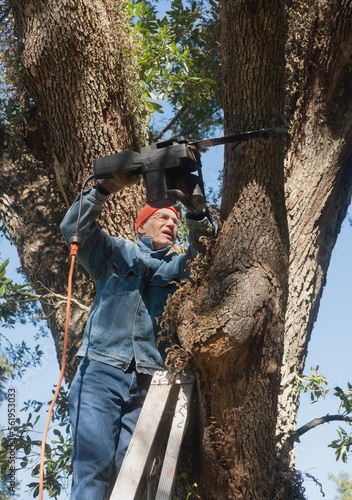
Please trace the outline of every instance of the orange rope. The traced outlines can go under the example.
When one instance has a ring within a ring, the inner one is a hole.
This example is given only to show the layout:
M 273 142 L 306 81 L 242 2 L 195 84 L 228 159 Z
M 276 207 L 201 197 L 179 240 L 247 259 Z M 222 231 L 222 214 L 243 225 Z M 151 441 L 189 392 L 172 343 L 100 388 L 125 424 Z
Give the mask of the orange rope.
M 78 247 L 78 243 L 71 243 L 71 264 L 68 281 L 67 303 L 65 328 L 63 352 L 62 357 L 62 366 L 58 383 L 53 399 L 50 406 L 41 445 L 41 449 L 39 479 L 40 480 L 39 487 L 39 500 L 43 500 L 44 476 L 44 467 L 45 449 L 46 439 L 50 423 L 52 411 L 58 396 L 64 374 L 66 362 L 66 358 L 70 312 L 70 306 L 72 291 L 72 281 L 75 259 L 77 255 Z

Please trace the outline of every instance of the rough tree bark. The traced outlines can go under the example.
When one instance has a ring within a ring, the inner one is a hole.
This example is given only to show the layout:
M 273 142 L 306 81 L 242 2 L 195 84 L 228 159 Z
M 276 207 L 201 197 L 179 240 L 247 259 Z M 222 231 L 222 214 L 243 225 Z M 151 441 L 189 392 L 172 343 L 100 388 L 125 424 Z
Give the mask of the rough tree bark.
M 292 94 L 288 109 L 291 119 L 291 143 L 286 155 L 285 163 L 287 211 L 290 241 L 289 295 L 285 324 L 285 346 L 283 362 L 278 425 L 278 431 L 283 432 L 295 429 L 297 412 L 299 404 L 299 394 L 295 390 L 298 384 L 297 375 L 303 372 L 310 337 L 317 315 L 332 251 L 350 202 L 352 189 L 351 155 L 352 151 L 352 84 L 351 80 L 352 64 L 352 1 L 340 3 L 325 1 L 321 2 L 293 2 L 290 11 L 290 25 L 288 66 L 293 82 Z M 282 461 L 294 463 L 293 441 L 289 439 L 282 447 L 280 454 Z
M 226 148 L 221 216 L 225 221 L 215 246 L 213 258 L 205 283 L 200 286 L 193 306 L 191 296 L 177 315 L 183 319 L 177 331 L 182 344 L 190 355 L 194 369 L 198 375 L 202 408 L 201 469 L 199 482 L 203 497 L 209 499 L 274 499 L 275 455 L 275 427 L 280 379 L 280 367 L 283 350 L 284 318 L 288 288 L 288 235 L 284 193 L 284 139 L 280 137 L 273 138 Z M 225 134 L 278 126 L 280 117 L 284 112 L 286 15 L 283 2 L 234 2 L 222 1 L 221 5 L 222 29 L 222 58 Z M 246 72 L 240 71 L 245 66 Z
M 180 313 L 179 335 L 197 373 L 201 406 L 201 458 L 199 486 L 204 499 L 294 499 L 275 480 L 275 426 L 284 431 L 294 426 L 299 399 L 294 391 L 296 373 L 302 371 L 309 338 L 318 308 L 330 256 L 351 196 L 351 94 L 352 0 L 337 2 L 330 0 L 293 0 L 286 8 L 284 2 L 222 0 L 222 33 L 225 133 L 282 125 L 284 113 L 284 48 L 287 18 L 289 29 L 285 75 L 292 95 L 288 104 L 291 140 L 286 146 L 282 136 L 226 149 L 222 211 L 223 227 L 215 246 L 209 271 L 193 302 L 190 298 Z M 65 295 L 68 257 L 57 226 L 76 194 L 95 157 L 138 146 L 133 73 L 130 38 L 126 31 L 120 9 L 125 1 L 63 0 L 10 0 L 18 37 L 25 95 L 31 99 L 30 113 L 24 114 L 23 141 L 13 137 L 5 125 L 0 123 L 0 212 L 21 257 L 22 265 L 30 281 Z M 132 224 L 143 198 L 141 185 L 112 198 L 103 221 L 109 232 L 132 237 Z M 74 307 L 70 344 L 68 377 L 72 374 L 73 358 L 83 327 L 86 313 Z M 53 304 L 43 304 L 60 358 L 64 311 L 53 313 Z M 83 303 L 89 303 L 93 287 L 77 267 L 74 295 Z M 281 448 L 280 461 L 287 466 L 292 459 L 292 443 Z M 278 403 L 281 366 L 282 370 L 282 394 Z
M 134 93 L 135 83 L 134 64 L 131 54 L 131 41 L 124 29 L 125 21 L 121 8 L 125 2 L 80 0 L 44 1 L 12 0 L 10 4 L 20 45 L 20 66 L 27 95 L 32 101 L 30 112 L 24 117 L 26 121 L 23 150 L 19 151 L 21 144 L 12 145 L 13 139 L 4 132 L 1 151 L 0 191 L 1 195 L 0 208 L 2 217 L 19 252 L 23 268 L 30 282 L 38 288 L 44 287 L 62 294 L 66 293 L 68 253 L 59 230 L 59 224 L 68 208 L 78 193 L 84 178 L 92 173 L 92 162 L 94 158 L 126 149 L 132 150 L 138 147 L 136 113 Z M 104 217 L 103 223 L 109 232 L 134 238 L 133 222 L 144 200 L 143 189 L 139 186 L 122 192 L 108 202 L 108 217 Z M 80 341 L 86 317 L 86 312 L 73 307 L 67 376 L 74 374 L 73 356 Z M 54 303 L 42 302 L 57 349 L 60 362 L 65 308 L 54 311 Z M 75 281 L 75 297 L 84 304 L 90 304 L 93 290 L 92 285 L 77 265 Z M 9 148 L 13 154 L 7 154 Z
M 265 44 L 260 48 L 260 60 L 250 55 L 256 54 L 255 38 L 267 42 L 272 4 L 263 12 L 264 2 L 222 2 L 224 103 L 225 124 L 229 131 L 247 130 L 259 125 L 290 125 L 290 139 L 285 156 L 285 193 L 290 246 L 289 259 L 289 291 L 285 321 L 284 356 L 282 362 L 282 384 L 278 408 L 277 431 L 283 432 L 295 429 L 299 400 L 297 375 L 303 371 L 310 336 L 317 314 L 332 250 L 351 199 L 352 183 L 351 154 L 351 46 L 352 2 L 298 2 L 291 2 L 288 16 L 289 34 L 287 45 L 286 74 L 289 83 L 290 97 L 283 115 L 279 100 L 267 103 L 275 93 L 275 77 L 265 78 L 266 58 Z M 185 327 L 183 331 L 184 347 L 193 354 L 196 368 L 200 375 L 204 409 L 203 457 L 200 484 L 205 484 L 206 498 L 295 498 L 299 495 L 289 470 L 294 463 L 294 442 L 290 438 L 279 445 L 276 481 L 270 476 L 271 458 L 270 448 L 263 445 L 263 428 L 267 431 L 266 438 L 270 437 L 269 406 L 275 399 L 275 387 L 271 399 L 258 400 L 246 386 L 251 376 L 255 377 L 255 354 L 237 339 L 246 339 L 243 313 L 256 304 L 246 289 L 247 309 L 242 306 L 242 294 L 227 308 L 232 289 L 230 277 L 223 278 L 231 269 L 231 260 L 235 262 L 242 278 L 247 278 L 252 290 L 261 290 L 256 281 L 252 244 L 256 245 L 262 262 L 266 261 L 264 233 L 275 241 L 270 224 L 261 226 L 252 221 L 255 237 L 248 230 L 248 216 L 258 219 L 266 212 L 249 189 L 248 172 L 252 166 L 253 154 L 262 157 L 255 160 L 256 172 L 260 175 L 261 158 L 265 158 L 266 146 L 260 143 L 243 149 L 248 154 L 241 157 L 240 147 L 234 155 L 228 151 L 225 156 L 223 214 L 227 220 L 216 247 L 216 254 L 209 275 L 209 281 L 214 280 L 206 289 L 208 300 L 201 293 L 195 324 L 196 337 L 189 341 Z M 273 365 L 267 363 L 270 373 L 277 363 L 281 365 L 281 345 L 278 337 Z M 275 44 L 271 39 L 269 60 L 276 75 L 280 70 L 273 56 Z M 234 215 L 236 223 L 232 238 L 222 247 Z M 256 121 L 256 112 L 271 113 L 272 121 Z M 264 332 L 253 325 L 251 333 L 259 342 Z M 258 475 L 260 469 L 268 476 L 267 490 Z M 278 228 L 284 229 L 284 210 L 281 206 Z M 227 485 L 213 488 L 217 477 L 222 477 Z M 277 22 L 277 36 L 283 36 L 283 25 Z M 270 166 L 277 164 L 278 158 L 273 154 L 269 161 Z M 245 363 L 237 359 L 238 344 Z M 242 194 L 247 202 L 241 213 Z M 280 281 L 281 292 L 285 291 L 284 281 Z M 246 415 L 246 401 L 252 410 Z M 242 428 L 241 414 L 247 416 Z M 215 381 L 214 387 L 206 383 L 210 379 Z M 261 385 L 257 379 L 255 386 L 258 392 Z M 219 267 L 222 252 L 226 255 Z M 229 418 L 229 406 L 234 414 Z M 236 69 L 246 67 L 245 73 Z M 266 299 L 271 296 L 266 289 Z M 257 401 L 262 411 L 257 411 Z

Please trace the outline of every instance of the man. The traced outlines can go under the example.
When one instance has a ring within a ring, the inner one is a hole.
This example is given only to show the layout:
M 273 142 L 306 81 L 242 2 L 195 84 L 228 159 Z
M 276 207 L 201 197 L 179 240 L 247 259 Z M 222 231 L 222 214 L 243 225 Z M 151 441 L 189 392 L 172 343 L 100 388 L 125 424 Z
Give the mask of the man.
M 79 235 L 81 239 L 78 252 L 78 259 L 96 283 L 96 295 L 87 323 L 82 344 L 77 354 L 82 358 L 70 390 L 69 403 L 71 428 L 74 441 L 72 460 L 73 464 L 73 476 L 71 500 L 102 500 L 106 497 L 110 479 L 118 474 L 139 415 L 154 371 L 164 369 L 165 347 L 156 346 L 158 330 L 157 320 L 162 314 L 168 295 L 176 290 L 175 282 L 187 276 L 187 260 L 195 255 L 197 242 L 200 236 L 208 234 L 209 220 L 198 221 L 188 217 L 191 244 L 185 256 L 169 251 L 176 239 L 179 223 L 178 214 L 173 207 L 158 209 L 146 206 L 139 213 L 136 225 L 138 236 L 137 244 L 120 237 L 111 237 L 99 228 L 96 221 L 109 194 L 135 182 L 119 173 L 114 179 L 101 181 L 83 194 Z M 63 219 L 61 229 L 68 243 L 77 222 L 79 197 Z

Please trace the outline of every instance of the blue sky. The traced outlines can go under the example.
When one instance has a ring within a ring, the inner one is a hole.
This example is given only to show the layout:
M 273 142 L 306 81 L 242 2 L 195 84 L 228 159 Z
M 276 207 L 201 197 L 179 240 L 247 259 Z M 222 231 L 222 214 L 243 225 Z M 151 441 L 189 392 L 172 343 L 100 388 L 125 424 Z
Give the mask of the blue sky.
M 343 389 L 347 388 L 347 381 L 352 382 L 351 348 L 352 344 L 351 330 L 352 320 L 352 262 L 351 258 L 352 238 L 352 229 L 347 218 L 352 216 L 352 210 L 350 206 L 349 215 L 344 222 L 333 253 L 327 277 L 327 283 L 324 290 L 316 323 L 314 327 L 308 350 L 305 373 L 309 375 L 310 367 L 319 365 L 319 372 L 332 382 L 334 386 L 339 386 Z M 337 422 L 323 425 L 311 430 L 301 438 L 301 443 L 297 445 L 297 468 L 303 472 L 307 471 L 322 481 L 327 500 L 333 500 L 335 489 L 333 483 L 326 478 L 329 471 L 336 476 L 340 471 L 349 473 L 352 479 L 351 455 L 349 464 L 344 464 L 340 461 L 336 462 L 334 456 L 334 450 L 327 448 L 327 444 L 337 437 Z M 338 409 L 337 398 L 331 395 L 326 400 L 310 405 L 309 394 L 302 396 L 301 406 L 298 415 L 298 427 L 315 418 L 328 414 L 336 414 Z M 319 500 L 323 498 L 319 492 L 319 488 L 311 481 L 305 481 L 309 500 Z M 342 424 L 348 433 L 352 433 L 352 427 L 346 424 Z

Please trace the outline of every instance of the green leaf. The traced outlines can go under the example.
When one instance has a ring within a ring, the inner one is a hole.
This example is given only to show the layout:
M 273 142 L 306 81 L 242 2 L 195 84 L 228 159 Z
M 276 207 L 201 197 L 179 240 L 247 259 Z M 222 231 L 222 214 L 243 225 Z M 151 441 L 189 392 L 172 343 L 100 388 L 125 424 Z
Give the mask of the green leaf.
M 311 371 L 314 377 L 319 377 L 319 375 L 317 371 L 315 369 L 311 368 Z
M 152 69 L 151 69 L 145 74 L 147 75 L 146 82 L 147 84 L 150 83 L 154 75 L 154 73 Z
M 153 111 L 154 111 L 154 103 L 153 103 L 149 101 L 145 100 L 144 102 L 149 109 Z
M 0 273 L 3 273 L 9 263 L 9 259 L 6 259 L 0 266 Z
M 35 498 L 39 496 L 39 490 L 40 492 L 39 484 L 35 489 L 33 493 L 33 497 Z

